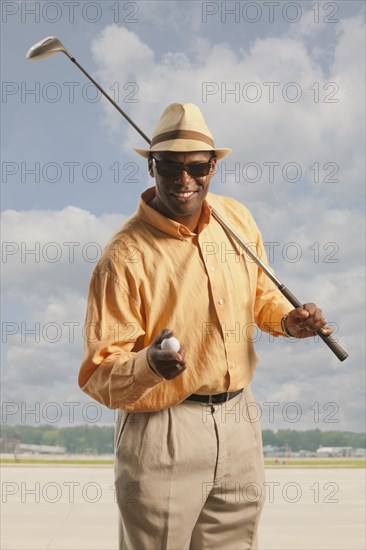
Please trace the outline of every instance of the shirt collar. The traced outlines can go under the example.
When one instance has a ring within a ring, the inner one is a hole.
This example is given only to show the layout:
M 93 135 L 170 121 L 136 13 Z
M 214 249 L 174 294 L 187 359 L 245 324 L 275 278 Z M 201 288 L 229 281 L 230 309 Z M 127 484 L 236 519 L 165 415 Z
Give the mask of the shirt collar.
M 189 237 L 195 236 L 196 234 L 192 232 L 184 225 L 165 216 L 147 204 L 155 197 L 155 186 L 144 191 L 141 195 L 136 214 L 140 218 L 147 223 L 155 228 L 176 238 Z M 203 203 L 203 207 L 202 214 L 198 223 L 198 235 L 209 224 L 211 215 L 209 206 L 206 200 Z

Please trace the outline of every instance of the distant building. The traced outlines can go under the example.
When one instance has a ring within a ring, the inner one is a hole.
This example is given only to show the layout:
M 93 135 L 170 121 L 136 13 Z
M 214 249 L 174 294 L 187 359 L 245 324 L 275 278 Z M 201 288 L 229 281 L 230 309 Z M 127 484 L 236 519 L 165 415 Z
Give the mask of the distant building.
M 355 450 L 355 455 L 353 456 L 358 457 L 365 458 L 366 456 L 366 449 L 364 448 L 358 448 L 356 449 Z
M 0 438 L 0 452 L 3 453 L 14 453 L 19 452 L 20 439 L 16 434 L 14 437 Z
M 67 451 L 66 447 L 49 445 L 26 444 L 19 444 L 19 453 L 28 453 L 49 454 L 65 454 Z
M 347 447 L 343 446 L 345 447 L 322 447 L 318 448 L 316 452 L 316 456 L 321 457 L 341 457 L 354 456 L 355 454 L 355 449 L 352 447 Z
M 10 438 L 0 438 L 0 453 L 13 453 L 17 454 L 22 453 L 54 454 L 65 454 L 67 451 L 66 447 L 61 446 L 47 445 L 30 444 L 26 443 L 20 443 L 19 437 L 14 437 Z
M 281 447 L 269 445 L 265 445 L 263 448 L 263 453 L 264 457 L 283 457 L 286 450 L 285 447 Z
M 303 449 L 302 449 L 296 454 L 300 457 L 312 457 L 316 456 L 316 454 L 315 452 Z

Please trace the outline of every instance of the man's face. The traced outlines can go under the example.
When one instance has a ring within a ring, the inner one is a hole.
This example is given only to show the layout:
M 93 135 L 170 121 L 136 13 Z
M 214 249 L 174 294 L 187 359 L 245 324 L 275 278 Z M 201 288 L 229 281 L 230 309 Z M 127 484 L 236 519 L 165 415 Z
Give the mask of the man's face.
M 153 159 L 149 158 L 149 174 L 155 178 L 156 186 L 156 196 L 155 207 L 166 216 L 172 219 L 184 224 L 188 227 L 197 222 L 201 212 L 202 204 L 206 197 L 209 190 L 210 181 L 215 171 L 216 158 L 212 158 L 212 152 L 161 152 L 152 154 L 157 161 L 172 163 L 173 166 L 178 164 L 195 165 L 209 162 L 210 158 L 212 163 L 210 171 L 207 175 L 199 177 L 188 174 L 186 170 L 179 171 L 178 176 L 166 176 L 158 174 L 157 165 Z

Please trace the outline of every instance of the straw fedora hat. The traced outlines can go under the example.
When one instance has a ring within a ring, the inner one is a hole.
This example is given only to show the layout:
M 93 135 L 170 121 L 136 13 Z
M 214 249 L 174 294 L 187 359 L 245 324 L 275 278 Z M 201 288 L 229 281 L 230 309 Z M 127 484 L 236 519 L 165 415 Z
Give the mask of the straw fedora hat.
M 218 160 L 231 153 L 231 149 L 225 148 L 215 148 L 213 137 L 206 124 L 200 109 L 195 105 L 190 103 L 186 104 L 173 103 L 167 106 L 162 115 L 154 131 L 149 150 L 133 148 L 136 152 L 147 159 L 151 153 L 160 151 L 183 152 L 206 151 L 214 151 Z

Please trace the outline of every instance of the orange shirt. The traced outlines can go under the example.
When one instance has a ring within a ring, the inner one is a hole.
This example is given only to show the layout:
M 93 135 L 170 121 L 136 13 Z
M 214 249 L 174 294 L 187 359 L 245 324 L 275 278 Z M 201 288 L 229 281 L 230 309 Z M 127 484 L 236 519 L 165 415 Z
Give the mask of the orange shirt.
M 252 379 L 257 360 L 252 340 L 258 336 L 256 325 L 275 336 L 284 335 L 280 324 L 281 318 L 293 308 L 269 279 L 211 215 L 210 204 L 222 215 L 267 264 L 266 256 L 260 233 L 251 215 L 245 207 L 233 199 L 207 193 L 196 235 L 183 225 L 166 217 L 147 204 L 156 195 L 154 186 L 142 194 L 137 211 L 124 224 L 107 245 L 93 273 L 90 286 L 84 335 L 85 345 L 84 356 L 79 375 L 79 384 L 82 390 L 101 403 L 112 409 L 119 408 L 131 412 L 144 412 L 157 411 L 177 404 L 193 393 L 212 394 L 244 388 Z M 153 372 L 146 360 L 147 348 L 157 334 L 164 328 L 176 330 L 176 336 L 187 349 L 186 359 L 187 369 L 173 380 L 165 380 Z

